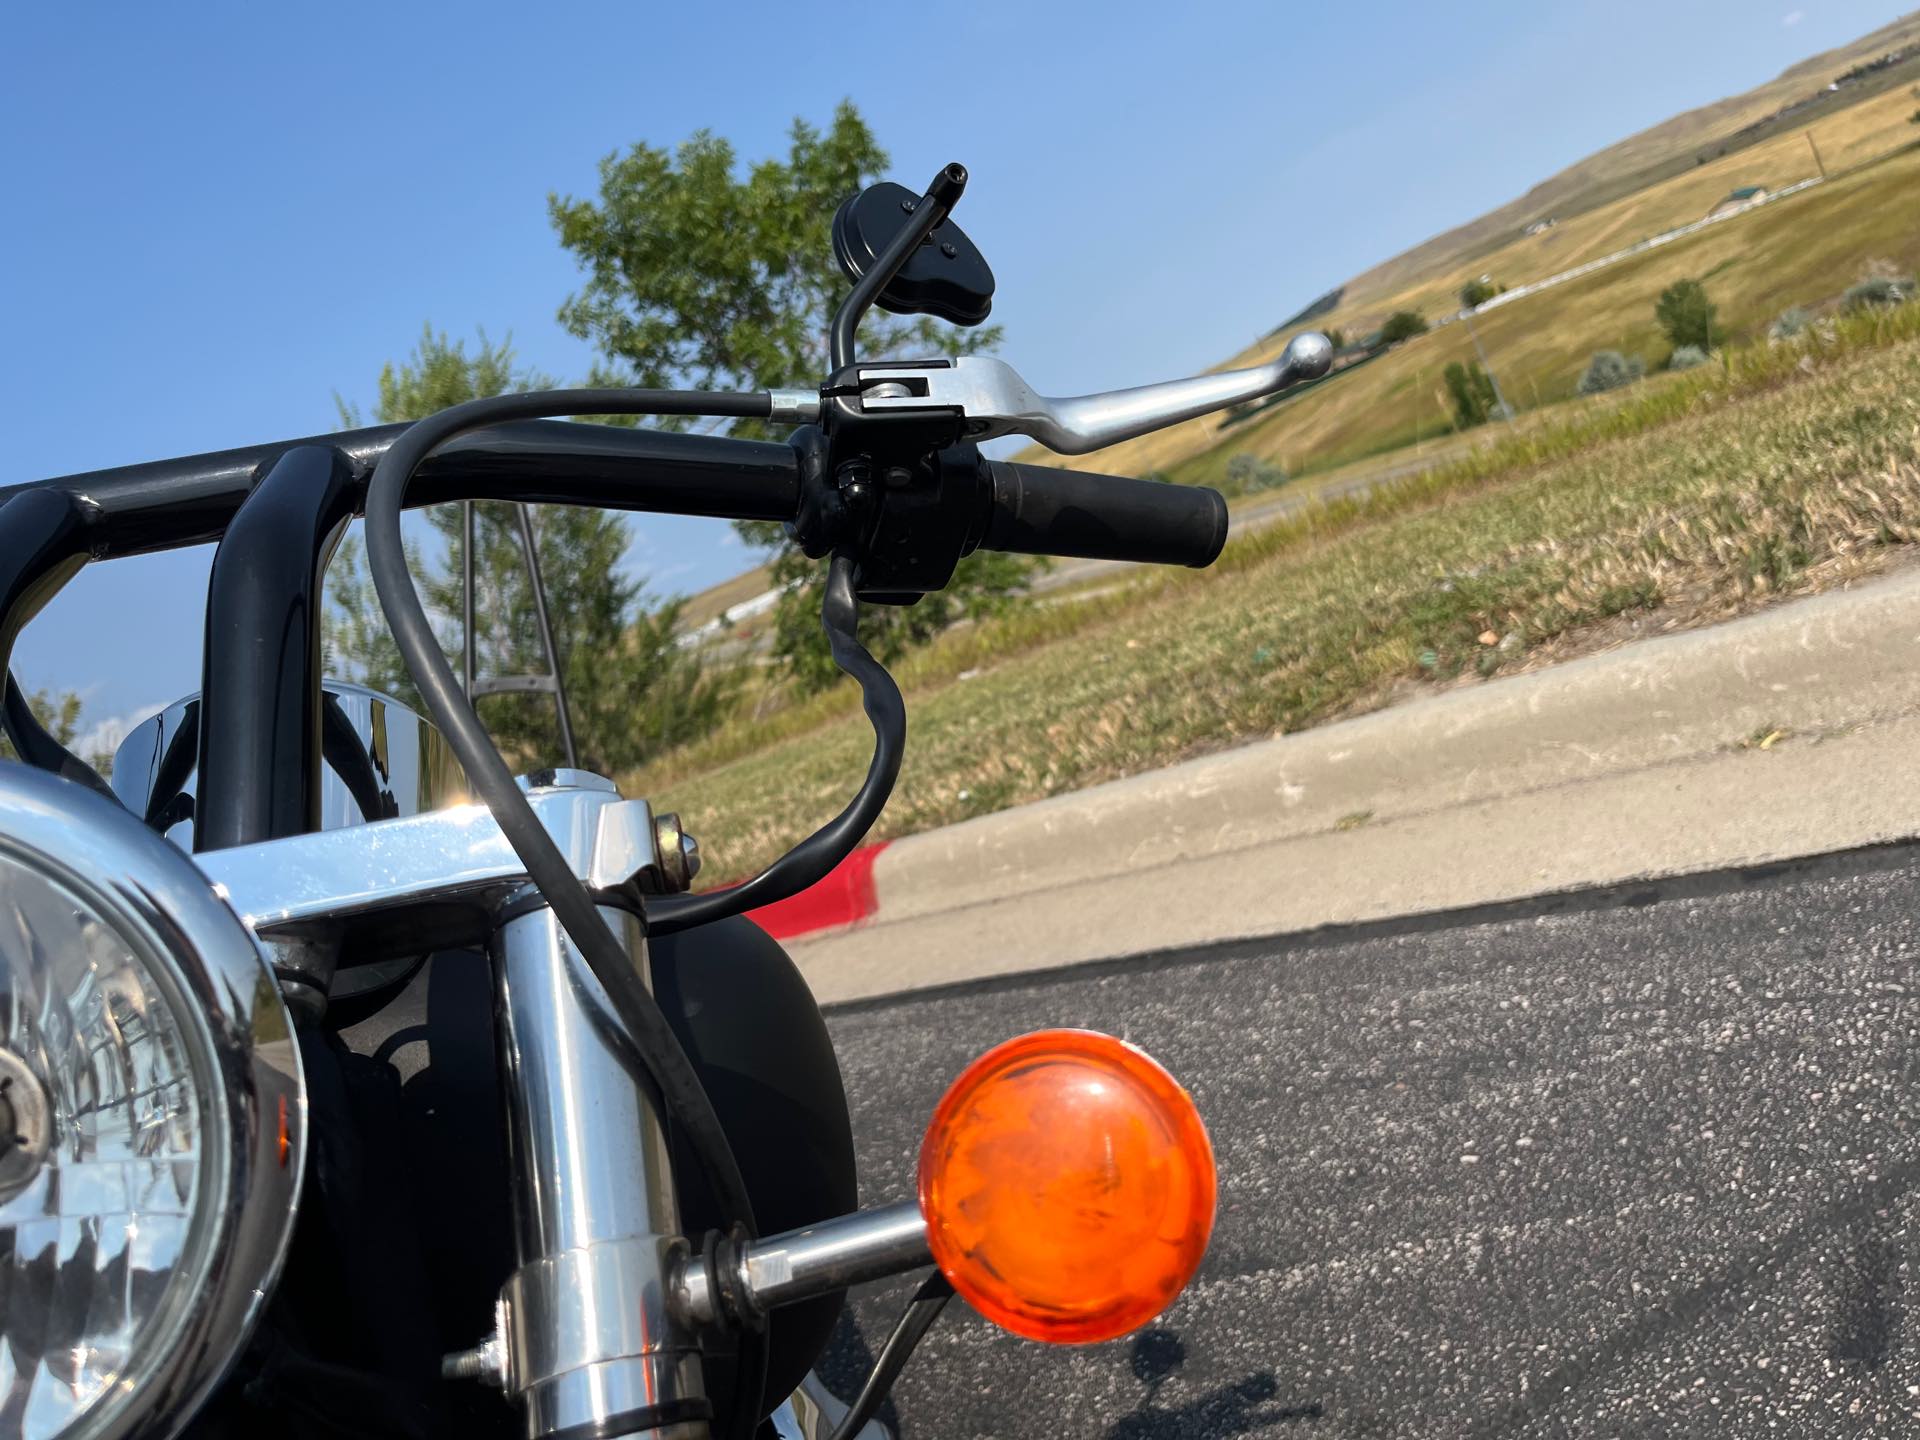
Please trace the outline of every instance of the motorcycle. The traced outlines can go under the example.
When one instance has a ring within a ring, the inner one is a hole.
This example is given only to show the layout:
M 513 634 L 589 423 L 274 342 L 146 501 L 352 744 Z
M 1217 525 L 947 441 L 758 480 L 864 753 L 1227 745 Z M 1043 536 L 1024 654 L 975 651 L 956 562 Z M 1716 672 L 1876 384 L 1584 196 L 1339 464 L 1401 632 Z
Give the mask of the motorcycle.
M 860 604 L 906 604 L 943 585 L 974 548 L 1200 567 L 1221 553 L 1229 514 L 1215 491 L 985 459 L 981 442 L 1020 434 L 1081 454 L 1326 373 L 1327 341 L 1303 334 L 1271 365 L 1108 394 L 1052 400 L 996 358 L 859 361 L 853 337 L 871 306 L 978 325 L 992 305 L 992 270 L 951 216 L 968 177 L 953 164 L 921 194 L 884 182 L 847 201 L 833 222 L 834 249 L 853 286 L 831 323 L 829 376 L 816 391 L 570 390 L 482 399 L 418 421 L 65 477 L 0 490 L 0 664 L 19 629 L 84 563 L 214 541 L 200 691 L 130 733 L 106 782 L 39 725 L 9 672 L 0 718 L 22 764 L 0 766 L 0 1437 L 523 1434 L 531 1440 L 884 1435 L 873 1417 L 915 1345 L 954 1292 L 1013 1333 L 1056 1344 L 1105 1340 L 1144 1325 L 1191 1280 L 1208 1244 L 1216 1194 L 1212 1154 L 1193 1100 L 1146 1054 L 1102 1034 L 1045 1030 L 990 1049 L 957 1078 L 929 1120 L 913 1199 L 859 1210 L 848 1107 L 822 1013 L 783 949 L 744 915 L 820 880 L 861 841 L 887 802 L 906 742 L 901 692 L 856 636 Z M 699 849 L 677 820 L 577 768 L 511 774 L 440 647 L 406 569 L 402 509 L 451 501 L 510 500 L 777 521 L 828 571 L 822 618 L 836 664 L 858 683 L 876 741 L 865 781 L 839 815 L 745 884 L 695 893 Z M 431 717 L 321 675 L 320 604 L 327 558 L 356 513 L 382 607 Z M 850 1405 L 813 1377 L 852 1285 L 928 1272 Z M 784 442 L 562 422 L 575 415 L 721 416 L 794 427 Z

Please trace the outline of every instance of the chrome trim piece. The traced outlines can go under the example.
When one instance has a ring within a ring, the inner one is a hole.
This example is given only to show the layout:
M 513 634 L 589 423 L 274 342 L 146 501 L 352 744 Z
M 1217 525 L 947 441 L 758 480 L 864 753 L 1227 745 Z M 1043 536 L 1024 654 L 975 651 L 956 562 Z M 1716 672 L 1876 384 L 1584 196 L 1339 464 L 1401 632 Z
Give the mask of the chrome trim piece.
M 675 1263 L 672 1284 L 673 1307 L 690 1324 L 753 1320 L 773 1308 L 931 1264 L 925 1221 L 918 1204 L 910 1201 L 844 1216 L 738 1246 L 724 1243 L 715 1263 L 732 1272 L 727 1296 L 717 1296 L 702 1258 L 682 1255 Z M 745 1314 L 722 1314 L 724 1310 L 744 1310 Z
M 487 809 L 470 803 L 409 818 L 270 841 L 200 854 L 197 862 L 246 922 L 265 936 L 390 912 L 397 921 L 426 906 L 443 912 L 452 901 L 483 910 L 525 885 L 525 868 Z M 655 880 L 654 820 L 646 801 L 622 801 L 609 790 L 533 788 L 528 799 L 585 884 L 607 890 L 633 881 L 647 889 Z M 421 950 L 448 936 L 419 932 L 415 914 L 407 938 Z
M 975 441 L 1022 433 L 1061 454 L 1083 454 L 1270 393 L 1288 385 L 1324 375 L 1332 364 L 1332 347 L 1324 336 L 1310 332 L 1295 336 L 1278 357 L 1267 365 L 1087 396 L 1055 398 L 1038 395 L 1008 363 L 988 357 L 966 356 L 921 365 L 861 367 L 861 407 L 870 413 L 955 408 L 965 417 L 967 433 Z
M 808 424 L 816 422 L 820 418 L 821 404 L 818 392 L 800 389 L 775 389 L 768 392 L 771 403 L 770 420 L 775 423 Z
M 84 1432 L 101 1440 L 171 1432 L 199 1406 L 238 1354 L 278 1276 L 293 1226 L 306 1157 L 307 1097 L 290 1017 L 259 945 L 187 856 L 104 797 L 34 768 L 0 764 L 0 858 L 45 876 L 92 909 L 141 958 L 192 1051 L 208 1143 L 201 1149 L 200 1238 L 188 1253 L 195 1271 L 182 1299 L 146 1346 L 141 1372 L 122 1376 L 123 1399 L 90 1417 Z
M 467 799 L 465 776 L 438 729 L 393 698 L 359 685 L 330 680 L 323 686 L 323 723 L 322 828 L 334 829 L 382 819 L 423 814 Z M 171 801 L 175 818 L 160 828 L 182 849 L 192 850 L 191 803 L 196 791 L 195 757 L 200 698 L 195 694 L 182 699 L 132 728 L 115 752 L 111 786 L 130 811 L 152 823 L 162 820 Z
M 670 1268 L 683 1250 L 666 1129 L 657 1097 L 625 1048 L 631 1046 L 604 993 L 551 911 L 542 907 L 507 921 L 492 944 L 512 1172 L 517 1268 L 504 1289 L 507 1387 L 525 1403 L 529 1438 L 600 1425 L 621 1412 L 704 1399 L 697 1340 L 667 1307 Z M 548 791 L 554 802 L 541 816 L 560 841 L 596 833 L 598 812 L 622 804 L 601 790 Z M 645 942 L 636 918 L 623 910 L 601 910 L 645 976 Z M 709 1427 L 702 1420 L 660 1427 L 649 1434 L 704 1439 Z

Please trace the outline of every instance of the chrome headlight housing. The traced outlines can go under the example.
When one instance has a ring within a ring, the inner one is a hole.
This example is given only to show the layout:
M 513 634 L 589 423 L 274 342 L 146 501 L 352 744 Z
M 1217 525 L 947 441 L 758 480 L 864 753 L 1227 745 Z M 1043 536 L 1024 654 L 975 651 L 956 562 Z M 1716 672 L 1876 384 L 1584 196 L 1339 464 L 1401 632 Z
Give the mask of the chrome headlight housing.
M 22 764 L 0 763 L 0 1440 L 113 1440 L 132 1433 L 167 1435 L 183 1425 L 235 1358 L 277 1275 L 292 1228 L 305 1156 L 305 1090 L 289 1016 L 259 943 L 189 858 L 109 800 Z

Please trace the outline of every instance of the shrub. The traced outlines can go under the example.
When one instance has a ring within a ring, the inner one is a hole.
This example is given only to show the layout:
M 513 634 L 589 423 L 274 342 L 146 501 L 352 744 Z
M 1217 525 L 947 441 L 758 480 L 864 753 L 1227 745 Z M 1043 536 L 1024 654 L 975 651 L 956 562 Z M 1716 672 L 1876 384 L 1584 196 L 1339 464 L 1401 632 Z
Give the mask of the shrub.
M 1693 346 L 1705 351 L 1712 349 L 1713 329 L 1718 309 L 1710 300 L 1702 282 L 1687 278 L 1676 282 L 1661 293 L 1656 302 L 1656 319 L 1675 348 Z
M 1915 291 L 1915 279 L 1911 276 L 1872 276 L 1850 287 L 1845 293 L 1843 303 L 1848 312 L 1857 312 L 1871 308 L 1891 308 L 1911 298 Z
M 1379 335 L 1381 343 L 1390 345 L 1427 332 L 1429 327 L 1423 316 L 1416 312 L 1404 310 L 1393 313 L 1383 325 Z
M 1460 292 L 1460 299 L 1463 306 L 1470 309 L 1482 304 L 1499 293 L 1499 289 L 1487 276 L 1469 281 Z
M 1781 313 L 1770 325 L 1767 333 L 1770 340 L 1783 341 L 1795 338 L 1805 332 L 1811 322 L 1811 317 L 1805 309 L 1795 306 Z
M 1227 465 L 1224 478 L 1219 487 L 1222 493 L 1231 496 L 1240 496 L 1275 488 L 1286 483 L 1288 476 L 1283 468 L 1243 451 L 1231 457 Z
M 1623 387 L 1639 379 L 1644 373 L 1644 363 L 1638 356 L 1628 357 L 1617 351 L 1598 351 L 1591 357 L 1589 365 L 1578 383 L 1578 391 L 1582 394 L 1595 394 Z
M 1453 402 L 1456 430 L 1466 430 L 1485 423 L 1495 411 L 1499 402 L 1492 382 L 1478 362 L 1452 362 L 1444 370 L 1444 382 Z
M 1668 369 L 1674 371 L 1688 370 L 1707 363 L 1709 356 L 1707 351 L 1700 347 L 1691 345 L 1683 345 L 1675 349 L 1668 361 Z

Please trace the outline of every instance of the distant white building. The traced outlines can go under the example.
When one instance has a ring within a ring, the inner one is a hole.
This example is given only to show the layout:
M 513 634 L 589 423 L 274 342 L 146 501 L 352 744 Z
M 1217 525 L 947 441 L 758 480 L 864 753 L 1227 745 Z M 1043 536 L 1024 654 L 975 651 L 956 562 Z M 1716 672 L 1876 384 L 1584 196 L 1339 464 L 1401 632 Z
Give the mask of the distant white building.
M 1713 207 L 1707 215 L 1711 218 L 1745 208 L 1767 198 L 1770 192 L 1766 185 L 1750 185 L 1737 188 Z

